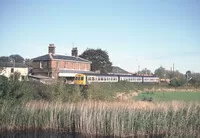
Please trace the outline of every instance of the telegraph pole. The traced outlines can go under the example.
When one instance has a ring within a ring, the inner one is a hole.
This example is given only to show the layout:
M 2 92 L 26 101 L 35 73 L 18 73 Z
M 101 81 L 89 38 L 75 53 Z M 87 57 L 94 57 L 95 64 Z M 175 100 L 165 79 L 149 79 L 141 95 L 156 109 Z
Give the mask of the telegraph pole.
M 174 76 L 174 62 L 173 64 L 173 78 Z

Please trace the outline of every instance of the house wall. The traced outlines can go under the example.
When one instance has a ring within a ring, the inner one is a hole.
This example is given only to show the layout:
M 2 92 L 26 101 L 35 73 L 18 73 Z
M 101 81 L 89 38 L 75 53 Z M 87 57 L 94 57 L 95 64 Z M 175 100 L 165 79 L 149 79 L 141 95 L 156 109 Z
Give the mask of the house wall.
M 22 68 L 16 67 L 18 68 L 14 67 L 4 67 L 0 75 L 3 75 L 9 78 L 12 74 L 13 75 L 14 72 L 19 72 L 20 73 L 20 77 L 19 80 L 22 80 L 24 76 L 25 78 L 28 74 L 28 68 Z
M 59 70 L 62 69 L 73 70 L 77 70 L 90 71 L 90 63 L 79 62 L 73 61 L 57 60 L 52 60 L 50 61 L 34 61 L 33 64 L 33 72 L 35 75 L 38 74 L 51 77 L 53 78 L 57 78 L 58 76 Z

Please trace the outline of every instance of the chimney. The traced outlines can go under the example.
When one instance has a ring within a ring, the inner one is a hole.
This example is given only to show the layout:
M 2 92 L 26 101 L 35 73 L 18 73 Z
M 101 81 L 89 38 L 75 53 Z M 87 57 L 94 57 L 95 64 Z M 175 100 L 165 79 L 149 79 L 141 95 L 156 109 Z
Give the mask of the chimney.
M 49 55 L 51 52 L 51 54 L 55 54 L 55 48 L 54 44 L 49 44 L 48 51 Z
M 77 47 L 76 47 L 72 48 L 72 50 L 71 55 L 77 57 L 78 56 L 78 52 Z

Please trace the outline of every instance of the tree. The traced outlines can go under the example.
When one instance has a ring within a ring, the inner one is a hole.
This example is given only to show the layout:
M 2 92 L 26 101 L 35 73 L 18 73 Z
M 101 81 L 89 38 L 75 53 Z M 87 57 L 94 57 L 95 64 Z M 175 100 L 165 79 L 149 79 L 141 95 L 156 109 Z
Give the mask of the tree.
M 100 71 L 101 74 L 104 74 L 112 71 L 112 62 L 110 62 L 108 53 L 106 51 L 99 49 L 87 49 L 79 56 L 82 58 L 86 59 L 90 61 L 92 61 L 91 68 L 92 71 Z
M 138 72 L 138 74 L 140 74 L 151 75 L 152 74 L 151 70 L 150 70 L 146 68 L 144 69 L 143 70 Z
M 159 68 L 155 70 L 154 75 L 162 79 L 166 78 L 166 72 L 165 68 L 163 68 L 162 66 L 160 67 Z
M 191 80 L 189 80 L 189 83 L 193 84 L 191 85 L 196 85 L 200 86 L 200 73 L 192 73 L 191 76 Z
M 16 63 L 23 63 L 24 62 L 24 58 L 21 56 L 17 54 L 13 54 L 15 55 L 10 55 L 9 58 L 14 59 Z
M 9 57 L 5 56 L 1 56 L 0 59 L 0 63 L 2 63 L 9 62 L 9 60 L 10 62 Z
M 191 78 L 191 71 L 187 70 L 189 71 L 186 71 L 185 78 L 186 76 L 187 83 Z
M 32 60 L 27 58 L 26 57 L 25 62 L 26 66 L 28 67 L 32 67 Z

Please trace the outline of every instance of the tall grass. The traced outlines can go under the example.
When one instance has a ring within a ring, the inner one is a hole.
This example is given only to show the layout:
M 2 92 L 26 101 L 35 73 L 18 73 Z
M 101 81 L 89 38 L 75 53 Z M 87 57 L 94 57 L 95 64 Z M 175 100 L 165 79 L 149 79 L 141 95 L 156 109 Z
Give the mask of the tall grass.
M 23 105 L 21 105 L 14 107 L 9 106 L 7 103 L 3 103 L 0 108 L 0 126 L 1 130 L 16 130 L 39 129 L 49 130 L 49 129 L 62 131 L 73 132 L 81 133 L 91 135 L 118 136 L 122 137 L 124 136 L 159 135 L 161 134 L 165 136 L 200 136 L 200 104 L 196 103 L 173 102 L 167 103 L 160 103 L 138 102 L 105 102 L 89 101 L 74 103 L 45 102 L 43 101 L 33 101 Z

